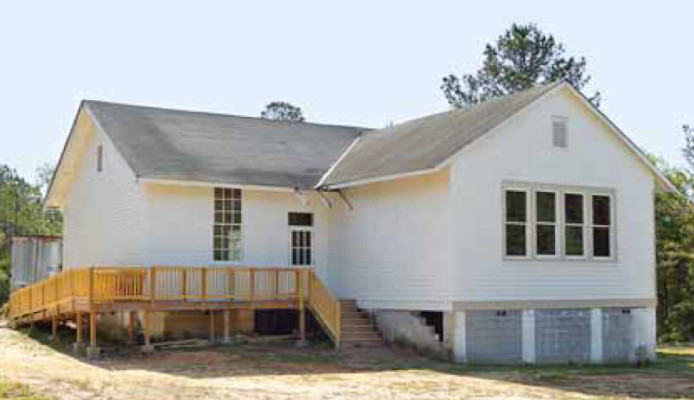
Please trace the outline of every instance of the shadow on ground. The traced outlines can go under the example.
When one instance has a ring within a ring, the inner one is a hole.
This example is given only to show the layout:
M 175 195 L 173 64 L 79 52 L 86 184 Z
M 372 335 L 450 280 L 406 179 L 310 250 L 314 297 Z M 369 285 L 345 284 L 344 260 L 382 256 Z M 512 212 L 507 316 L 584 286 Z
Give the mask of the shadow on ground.
M 58 342 L 48 342 L 49 330 L 36 327 L 29 335 L 32 339 L 48 345 L 80 362 L 110 371 L 130 371 L 143 370 L 195 379 L 300 375 L 314 376 L 321 374 L 361 374 L 404 371 L 424 374 L 444 374 L 448 377 L 469 377 L 498 382 L 508 382 L 522 385 L 554 389 L 587 395 L 622 398 L 694 398 L 694 347 L 671 347 L 660 349 L 658 361 L 644 367 L 629 365 L 591 366 L 533 366 L 461 365 L 424 356 L 409 349 L 398 347 L 358 348 L 340 352 L 333 349 L 329 343 L 317 343 L 305 348 L 297 348 L 292 341 L 250 343 L 185 350 L 162 350 L 148 356 L 139 355 L 139 347 L 105 346 L 107 352 L 101 359 L 93 361 L 73 356 L 71 342 L 74 338 L 74 332 L 68 328 L 61 329 Z

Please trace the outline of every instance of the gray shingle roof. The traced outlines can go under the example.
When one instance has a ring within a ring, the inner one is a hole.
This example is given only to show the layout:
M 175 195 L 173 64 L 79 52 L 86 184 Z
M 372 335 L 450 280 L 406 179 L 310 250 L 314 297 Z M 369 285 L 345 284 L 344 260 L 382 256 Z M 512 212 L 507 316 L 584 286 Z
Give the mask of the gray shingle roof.
M 85 105 L 118 149 L 138 177 L 158 179 L 198 181 L 217 183 L 307 188 L 315 186 L 324 172 L 334 163 L 359 134 L 361 128 L 304 123 L 279 122 L 255 118 L 145 107 L 85 100 Z
M 467 108 L 448 111 L 413 120 L 384 129 L 371 131 L 362 135 L 324 179 L 321 186 L 327 186 L 366 180 L 426 170 L 434 168 L 475 140 L 564 81 L 560 81 L 556 83 L 539 86 L 510 95 L 489 100 Z

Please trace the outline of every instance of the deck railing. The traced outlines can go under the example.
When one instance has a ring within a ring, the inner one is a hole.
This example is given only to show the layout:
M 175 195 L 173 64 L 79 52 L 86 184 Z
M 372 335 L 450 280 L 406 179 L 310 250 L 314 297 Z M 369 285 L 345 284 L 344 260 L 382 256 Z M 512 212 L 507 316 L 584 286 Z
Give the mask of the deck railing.
M 296 301 L 301 310 L 305 301 L 336 343 L 340 343 L 340 302 L 310 269 L 302 268 L 277 267 L 169 266 L 136 267 L 120 266 L 115 267 L 95 267 L 73 268 L 11 293 L 9 304 L 9 318 L 15 319 L 43 312 L 60 313 L 64 305 L 72 303 L 67 309 L 75 310 L 75 303 L 88 306 L 119 302 L 141 302 L 153 305 L 171 301 L 192 302 L 210 302 L 239 301 L 253 303 L 271 300 Z

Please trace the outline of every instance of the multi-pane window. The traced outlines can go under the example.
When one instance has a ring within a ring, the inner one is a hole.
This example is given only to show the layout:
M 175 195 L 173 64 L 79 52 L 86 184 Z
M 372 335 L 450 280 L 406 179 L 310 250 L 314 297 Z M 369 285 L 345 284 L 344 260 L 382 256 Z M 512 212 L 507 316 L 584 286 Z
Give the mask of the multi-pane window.
M 290 251 L 291 265 L 296 266 L 308 266 L 313 264 L 313 240 L 312 236 L 313 230 L 313 214 L 309 213 L 295 213 L 293 212 L 288 214 L 288 223 L 290 227 L 290 238 L 291 236 Z
M 241 189 L 218 188 L 214 189 L 214 212 L 213 261 L 241 261 L 242 236 Z
M 505 253 L 509 256 L 527 256 L 527 226 L 528 222 L 527 203 L 527 191 L 506 190 L 505 195 Z
M 603 190 L 565 188 L 552 185 L 540 185 L 518 184 L 517 188 L 509 188 L 504 191 L 504 254 L 509 257 L 564 258 L 609 259 L 613 257 L 613 243 L 614 239 L 612 195 Z
M 593 257 L 611 257 L 611 212 L 610 197 L 605 195 L 592 195 L 592 225 L 593 247 Z
M 544 192 L 538 191 L 536 194 L 536 255 L 556 255 L 556 227 L 557 223 L 556 200 L 556 194 L 553 192 Z
M 584 256 L 584 201 L 583 203 L 584 195 L 576 193 L 567 193 L 564 195 L 565 233 L 565 254 L 568 256 Z

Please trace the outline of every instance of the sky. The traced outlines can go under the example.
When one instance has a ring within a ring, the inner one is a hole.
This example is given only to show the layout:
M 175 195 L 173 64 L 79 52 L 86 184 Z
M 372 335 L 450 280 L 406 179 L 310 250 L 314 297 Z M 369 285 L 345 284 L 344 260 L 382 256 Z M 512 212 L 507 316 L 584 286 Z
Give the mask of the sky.
M 312 1 L 122 1 L 117 2 L 66 1 L 10 1 L 0 3 L 0 163 L 16 168 L 20 174 L 33 181 L 37 166 L 57 161 L 81 99 L 90 99 L 255 116 L 271 101 L 287 101 L 301 107 L 309 121 L 379 128 L 449 108 L 439 88 L 443 75 L 475 72 L 480 66 L 484 44 L 493 41 L 513 23 L 534 23 L 563 43 L 569 54 L 586 56 L 592 81 L 585 91 L 588 95 L 598 89 L 602 94 L 602 110 L 643 149 L 681 165 L 682 123 L 694 123 L 694 56 L 691 25 L 694 2 L 583 1 L 565 6 L 555 1 Z

